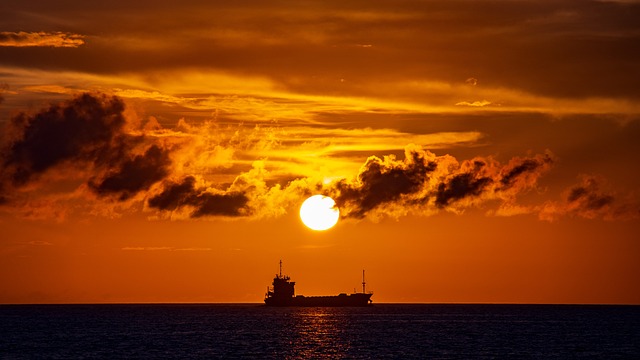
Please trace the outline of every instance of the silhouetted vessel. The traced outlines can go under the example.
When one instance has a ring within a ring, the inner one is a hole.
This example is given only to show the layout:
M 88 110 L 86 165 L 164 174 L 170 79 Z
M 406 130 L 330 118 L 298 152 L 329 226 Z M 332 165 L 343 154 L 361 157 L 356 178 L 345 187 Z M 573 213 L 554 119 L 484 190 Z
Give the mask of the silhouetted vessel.
M 363 270 L 362 293 L 355 293 L 349 294 L 343 293 L 333 296 L 313 296 L 295 295 L 295 282 L 290 281 L 290 277 L 282 274 L 282 261 L 280 261 L 280 273 L 276 274 L 273 280 L 272 287 L 268 287 L 264 301 L 267 306 L 307 306 L 311 307 L 320 306 L 366 306 L 372 303 L 371 297 L 374 293 L 365 291 L 364 270 Z

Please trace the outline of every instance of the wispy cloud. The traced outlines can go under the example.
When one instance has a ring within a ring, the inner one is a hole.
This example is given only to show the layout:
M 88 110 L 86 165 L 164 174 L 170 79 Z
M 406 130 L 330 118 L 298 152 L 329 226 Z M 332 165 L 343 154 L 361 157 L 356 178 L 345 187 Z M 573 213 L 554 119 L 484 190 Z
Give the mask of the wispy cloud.
M 0 32 L 0 46 L 9 47 L 56 47 L 77 48 L 85 43 L 83 35 L 61 32 L 8 32 Z
M 126 251 L 210 251 L 213 249 L 209 248 L 202 248 L 198 247 L 188 248 L 163 247 L 143 247 L 127 246 L 129 247 L 125 247 L 121 248 L 121 250 Z
M 32 240 L 34 241 L 29 241 L 28 245 L 39 246 L 50 246 L 54 245 L 50 242 L 41 240 Z
M 492 104 L 491 102 L 486 100 L 481 100 L 483 101 L 475 101 L 471 102 L 465 101 L 459 102 L 454 105 L 458 106 L 465 106 L 478 107 L 482 107 L 487 106 Z
M 632 116 L 640 115 L 640 104 L 624 98 L 558 98 L 546 97 L 507 88 L 472 86 L 461 81 L 457 83 L 426 81 L 389 80 L 369 79 L 351 87 L 345 87 L 341 95 L 326 95 L 319 91 L 300 92 L 293 88 L 265 77 L 249 76 L 231 73 L 225 74 L 209 69 L 190 69 L 182 71 L 167 70 L 162 73 L 150 71 L 140 74 L 99 75 L 77 72 L 30 70 L 13 67 L 0 67 L 0 82 L 11 84 L 12 90 L 22 96 L 47 101 L 53 95 L 79 93 L 83 91 L 107 91 L 153 112 L 183 114 L 188 112 L 191 118 L 207 119 L 214 113 L 233 122 L 269 124 L 275 122 L 289 126 L 298 124 L 329 127 L 335 125 L 334 120 L 326 121 L 326 114 L 372 113 L 377 114 L 426 114 L 494 112 L 544 113 L 559 116 L 570 114 L 625 114 Z M 483 99 L 465 102 L 459 99 Z

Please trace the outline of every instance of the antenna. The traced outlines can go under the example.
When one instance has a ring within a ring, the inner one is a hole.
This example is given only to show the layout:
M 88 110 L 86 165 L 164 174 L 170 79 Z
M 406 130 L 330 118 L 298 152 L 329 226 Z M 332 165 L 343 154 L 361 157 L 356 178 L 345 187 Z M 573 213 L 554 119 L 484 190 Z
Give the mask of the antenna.
M 280 269 L 279 273 L 279 277 L 282 277 L 282 260 L 280 260 L 279 265 L 279 271 Z
M 363 268 L 362 275 L 362 292 L 365 293 L 365 271 Z

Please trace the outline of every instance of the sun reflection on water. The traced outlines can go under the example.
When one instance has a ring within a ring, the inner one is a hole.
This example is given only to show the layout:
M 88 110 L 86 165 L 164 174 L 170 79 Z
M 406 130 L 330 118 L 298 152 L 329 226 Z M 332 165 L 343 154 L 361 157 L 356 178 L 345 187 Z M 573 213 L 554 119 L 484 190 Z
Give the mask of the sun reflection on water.
M 292 352 L 297 358 L 315 357 L 322 356 L 322 358 L 343 358 L 348 352 L 351 346 L 351 340 L 346 334 L 346 329 L 348 325 L 346 322 L 347 318 L 343 312 L 335 308 L 301 308 L 292 314 L 293 320 L 292 338 L 290 343 Z

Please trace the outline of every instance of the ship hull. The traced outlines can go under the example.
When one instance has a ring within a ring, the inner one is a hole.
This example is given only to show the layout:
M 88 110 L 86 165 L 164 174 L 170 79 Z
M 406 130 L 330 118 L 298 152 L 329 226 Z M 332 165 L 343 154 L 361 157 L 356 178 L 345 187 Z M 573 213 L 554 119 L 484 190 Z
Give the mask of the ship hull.
M 267 306 L 296 307 L 342 307 L 367 306 L 371 304 L 371 299 L 372 294 L 360 293 L 356 293 L 352 294 L 342 294 L 335 296 L 306 296 L 300 295 L 292 297 L 278 299 L 273 297 L 264 299 Z

